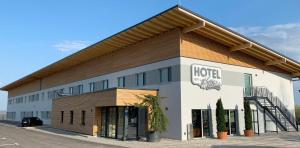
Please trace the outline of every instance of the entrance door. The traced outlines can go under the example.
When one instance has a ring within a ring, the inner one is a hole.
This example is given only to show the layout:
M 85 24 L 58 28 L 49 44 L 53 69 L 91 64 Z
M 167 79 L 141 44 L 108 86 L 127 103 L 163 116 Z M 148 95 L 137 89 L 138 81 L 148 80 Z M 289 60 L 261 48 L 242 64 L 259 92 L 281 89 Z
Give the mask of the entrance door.
M 128 132 L 127 139 L 136 139 L 137 137 L 138 120 L 138 108 L 134 107 L 129 107 L 128 110 Z
M 236 120 L 237 122 L 236 111 L 234 110 L 225 110 L 226 114 L 225 113 L 226 127 L 228 131 L 228 135 L 235 135 L 237 132 L 237 124 Z
M 210 110 L 202 110 L 202 123 L 203 129 L 202 127 L 203 131 L 203 136 L 208 137 L 206 136 L 210 136 L 210 125 L 209 118 L 210 120 L 209 116 L 210 118 L 209 114 L 210 116 L 209 111 Z
M 108 137 L 111 138 L 116 138 L 116 126 L 117 112 L 116 107 L 111 107 L 107 110 L 109 110 L 108 116 L 109 114 L 108 123 Z
M 192 118 L 193 130 L 193 134 L 194 138 L 201 137 L 211 136 L 210 135 L 210 117 L 209 110 L 192 110 Z
M 201 121 L 201 110 L 192 110 L 192 116 L 193 132 L 193 136 L 194 138 L 201 137 L 202 137 L 202 132 L 201 128 L 202 130 Z

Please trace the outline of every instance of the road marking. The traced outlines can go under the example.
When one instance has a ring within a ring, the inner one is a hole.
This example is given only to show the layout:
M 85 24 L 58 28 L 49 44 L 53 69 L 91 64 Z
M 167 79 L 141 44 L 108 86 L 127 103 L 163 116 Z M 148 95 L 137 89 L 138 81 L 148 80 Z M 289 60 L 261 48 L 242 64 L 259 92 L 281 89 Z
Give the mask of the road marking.
M 0 145 L 0 147 L 9 146 L 19 146 L 19 144 L 17 143 L 13 143 L 15 144 L 4 144 Z

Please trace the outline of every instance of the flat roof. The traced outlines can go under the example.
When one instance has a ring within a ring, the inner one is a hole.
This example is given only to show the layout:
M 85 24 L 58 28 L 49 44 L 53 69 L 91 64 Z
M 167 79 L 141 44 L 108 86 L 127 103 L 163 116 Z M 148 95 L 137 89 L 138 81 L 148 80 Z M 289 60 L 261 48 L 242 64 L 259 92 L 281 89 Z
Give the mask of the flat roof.
M 113 51 L 135 44 L 141 41 L 171 30 L 178 28 L 182 29 L 183 32 L 193 32 L 197 33 L 221 43 L 229 47 L 232 52 L 242 52 L 250 56 L 252 56 L 260 60 L 264 61 L 266 66 L 275 66 L 288 72 L 293 77 L 300 77 L 300 63 L 272 49 L 246 37 L 236 32 L 214 22 L 181 6 L 176 5 L 144 21 L 126 29 L 79 51 L 39 70 L 1 88 L 1 90 L 7 91 L 35 80 L 41 79 L 57 72 L 62 71 L 71 67 L 92 59 Z

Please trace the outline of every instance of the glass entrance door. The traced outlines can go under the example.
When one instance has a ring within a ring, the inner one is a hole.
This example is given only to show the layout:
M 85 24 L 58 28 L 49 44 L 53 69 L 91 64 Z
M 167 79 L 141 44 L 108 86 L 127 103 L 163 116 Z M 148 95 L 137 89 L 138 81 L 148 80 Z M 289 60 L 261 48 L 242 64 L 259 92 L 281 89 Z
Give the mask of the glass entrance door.
M 210 120 L 209 116 L 210 118 L 209 114 L 210 116 L 209 111 L 210 110 L 202 110 L 202 123 L 203 129 L 202 127 L 203 131 L 203 136 L 208 137 L 206 136 L 210 136 L 210 125 L 209 118 Z
M 130 139 L 136 139 L 137 137 L 138 120 L 138 108 L 134 107 L 129 107 L 128 110 L 128 133 L 127 138 Z
M 109 110 L 108 116 L 109 114 L 108 123 L 108 137 L 111 138 L 116 138 L 116 124 L 117 114 L 116 109 L 118 108 L 114 107 L 111 107 L 107 110 Z
M 194 138 L 201 137 L 202 137 L 202 128 L 201 124 L 202 126 L 201 121 L 201 110 L 192 110 L 192 116 L 193 132 L 193 136 Z
M 195 138 L 199 137 L 203 137 L 210 136 L 210 117 L 209 110 L 192 110 L 192 116 L 193 132 L 193 137 Z
M 236 111 L 234 110 L 225 110 L 225 113 L 226 127 L 228 131 L 228 135 L 235 135 L 237 132 L 237 122 Z

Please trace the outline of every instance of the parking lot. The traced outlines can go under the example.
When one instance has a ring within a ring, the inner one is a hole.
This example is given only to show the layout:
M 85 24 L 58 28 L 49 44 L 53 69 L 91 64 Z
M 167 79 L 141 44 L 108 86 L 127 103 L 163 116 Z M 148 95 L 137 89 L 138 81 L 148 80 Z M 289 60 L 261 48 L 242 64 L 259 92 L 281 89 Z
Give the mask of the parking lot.
M 0 123 L 0 148 L 118 148 L 118 146 L 116 146 L 101 144 L 92 142 L 88 142 L 80 140 L 76 140 L 60 136 L 57 136 L 40 132 L 29 130 L 19 127 L 12 125 L 4 124 Z

